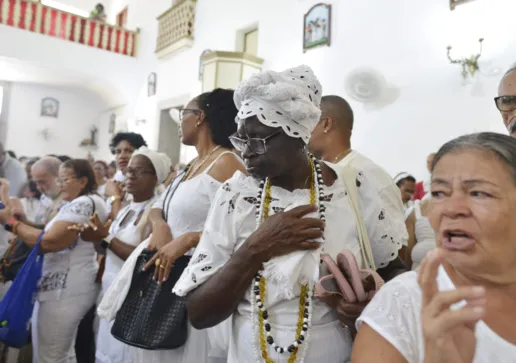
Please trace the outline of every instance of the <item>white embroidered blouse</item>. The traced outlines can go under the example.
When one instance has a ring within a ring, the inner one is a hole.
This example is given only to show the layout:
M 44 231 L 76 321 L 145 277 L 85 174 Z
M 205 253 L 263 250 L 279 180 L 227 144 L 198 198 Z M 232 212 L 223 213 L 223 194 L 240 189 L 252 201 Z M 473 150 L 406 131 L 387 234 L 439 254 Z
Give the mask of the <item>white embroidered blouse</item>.
M 57 252 L 45 254 L 43 268 L 42 277 L 39 283 L 38 301 L 59 300 L 59 299 L 86 293 L 96 288 L 95 281 L 98 268 L 97 255 L 93 243 L 84 241 L 78 236 L 76 243 L 69 247 Z M 85 224 L 94 212 L 98 213 L 100 220 L 105 223 L 108 214 L 103 200 L 97 195 L 81 196 L 64 205 L 57 214 L 45 227 L 45 231 L 49 230 L 56 221 L 63 221 L 78 224 Z
M 213 201 L 202 236 L 189 265 L 174 288 L 174 292 L 179 295 L 185 295 L 200 285 L 222 268 L 235 252 L 256 229 L 255 203 L 260 186 L 255 179 L 236 172 L 234 176 L 219 189 Z M 343 248 L 353 252 L 360 265 L 362 261 L 356 228 L 355 216 L 350 206 L 343 182 L 338 179 L 333 186 L 325 187 L 326 225 L 324 251 L 334 258 Z M 269 281 L 265 305 L 274 324 L 290 328 L 296 325 L 300 292 L 300 284 L 293 285 L 294 299 L 289 300 L 280 286 Z M 365 221 L 366 225 L 371 223 L 379 225 L 374 229 L 375 234 L 370 236 L 373 253 L 377 266 L 384 267 L 397 256 L 397 252 L 401 245 L 400 235 L 388 235 L 388 226 L 382 227 L 385 217 L 381 209 L 379 214 Z M 278 187 L 272 187 L 271 192 L 272 199 L 270 215 L 301 205 L 310 203 L 309 190 L 295 190 L 291 192 Z M 314 301 L 312 316 L 312 325 L 321 325 L 335 321 L 336 317 L 327 305 Z M 238 316 L 251 317 L 252 286 L 250 286 L 238 307 Z M 364 191 L 371 187 L 361 172 L 357 177 L 357 182 Z M 316 261 L 316 275 L 319 275 L 319 258 L 313 257 Z M 288 341 L 278 343 L 288 345 Z

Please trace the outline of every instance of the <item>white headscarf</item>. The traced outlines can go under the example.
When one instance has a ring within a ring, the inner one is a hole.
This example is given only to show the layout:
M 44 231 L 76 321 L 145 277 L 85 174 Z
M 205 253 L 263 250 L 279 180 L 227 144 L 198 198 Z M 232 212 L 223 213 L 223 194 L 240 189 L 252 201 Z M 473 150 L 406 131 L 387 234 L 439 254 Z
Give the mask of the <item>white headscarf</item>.
M 256 74 L 241 82 L 236 88 L 234 95 L 235 106 L 239 109 L 236 121 L 255 116 L 265 125 L 271 127 L 282 127 L 286 134 L 295 138 L 302 138 L 303 142 L 308 143 L 311 133 L 319 121 L 321 113 L 320 108 L 322 93 L 322 86 L 309 66 L 302 65 L 282 72 L 267 71 Z
M 170 159 L 166 154 L 151 150 L 144 146 L 133 153 L 132 158 L 138 155 L 142 155 L 148 158 L 151 162 L 156 172 L 157 177 L 158 181 L 158 186 L 164 182 L 171 171 L 171 167 L 172 163 Z

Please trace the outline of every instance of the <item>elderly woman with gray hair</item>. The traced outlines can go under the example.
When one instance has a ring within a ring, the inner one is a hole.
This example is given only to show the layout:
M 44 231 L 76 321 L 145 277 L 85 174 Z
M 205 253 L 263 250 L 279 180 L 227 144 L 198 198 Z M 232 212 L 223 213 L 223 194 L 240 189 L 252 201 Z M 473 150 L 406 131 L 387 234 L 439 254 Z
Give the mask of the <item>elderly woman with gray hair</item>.
M 516 211 L 516 140 L 508 136 L 492 133 L 480 133 L 460 137 L 445 144 L 438 152 L 433 162 L 431 188 L 432 197 L 428 217 L 436 234 L 437 248 L 428 254 L 417 272 L 408 272 L 386 284 L 367 307 L 357 323 L 360 327 L 353 351 L 353 363 L 383 362 L 388 363 L 481 363 L 488 362 L 507 363 L 516 361 L 516 271 L 516 226 L 514 222 Z
M 342 327 L 333 309 L 313 298 L 313 288 L 320 275 L 320 260 L 322 251 L 334 257 L 343 249 L 350 249 L 361 262 L 360 248 L 356 233 L 355 217 L 347 200 L 345 186 L 330 167 L 309 155 L 306 146 L 312 131 L 320 118 L 321 85 L 309 67 L 301 66 L 280 73 L 269 71 L 255 75 L 237 87 L 234 99 L 239 112 L 236 119 L 238 126 L 237 132 L 231 139 L 235 148 L 241 152 L 250 177 L 238 172 L 218 190 L 209 213 L 201 239 L 188 267 L 174 288 L 175 293 L 188 296 L 188 310 L 192 325 L 197 328 L 209 328 L 231 318 L 231 331 L 229 338 L 228 363 L 259 362 L 310 362 L 341 363 L 350 357 L 352 340 L 349 332 Z M 401 243 L 386 243 L 372 235 L 372 247 L 376 264 L 383 267 L 396 258 Z

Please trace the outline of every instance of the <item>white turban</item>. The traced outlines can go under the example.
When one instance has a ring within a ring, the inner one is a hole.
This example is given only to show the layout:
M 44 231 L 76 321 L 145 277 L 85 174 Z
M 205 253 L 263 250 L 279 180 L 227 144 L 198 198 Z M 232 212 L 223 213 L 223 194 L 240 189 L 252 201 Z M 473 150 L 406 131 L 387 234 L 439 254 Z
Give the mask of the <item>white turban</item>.
M 151 162 L 156 172 L 157 177 L 158 181 L 158 185 L 162 184 L 170 173 L 172 163 L 170 159 L 166 154 L 151 150 L 144 146 L 133 153 L 132 158 L 138 155 L 142 155 L 148 158 Z
M 256 74 L 241 82 L 236 88 L 234 95 L 235 104 L 239 111 L 236 118 L 237 122 L 255 115 L 260 122 L 270 127 L 282 127 L 286 134 L 295 138 L 302 138 L 303 142 L 308 143 L 311 133 L 319 121 L 321 113 L 320 104 L 322 93 L 322 86 L 309 66 L 302 65 L 282 72 L 267 71 Z

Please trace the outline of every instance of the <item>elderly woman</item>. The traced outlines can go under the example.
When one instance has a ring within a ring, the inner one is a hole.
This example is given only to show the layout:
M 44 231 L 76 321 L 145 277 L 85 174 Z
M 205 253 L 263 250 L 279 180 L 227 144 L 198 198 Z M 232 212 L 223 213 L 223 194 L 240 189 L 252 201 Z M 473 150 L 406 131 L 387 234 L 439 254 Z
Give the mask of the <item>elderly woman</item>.
M 81 320 L 94 304 L 98 294 L 98 286 L 95 282 L 98 268 L 95 249 L 91 243 L 85 241 L 75 232 L 68 228 L 75 224 L 85 224 L 93 213 L 97 213 L 101 221 L 105 222 L 107 215 L 106 207 L 103 200 L 95 194 L 96 184 L 93 170 L 88 160 L 74 159 L 62 164 L 59 170 L 59 182 L 63 200 L 68 201 L 45 227 L 45 233 L 41 241 L 40 248 L 45 255 L 42 276 L 32 319 L 33 327 L 32 331 L 36 362 L 41 363 L 75 362 L 74 342 L 77 329 Z M 9 208 L 0 213 L 0 222 L 5 223 L 7 228 L 11 230 L 29 245 L 34 246 L 41 231 L 24 223 L 13 220 Z
M 342 363 L 350 357 L 352 340 L 350 334 L 341 326 L 333 309 L 313 298 L 313 286 L 320 276 L 320 256 L 323 251 L 334 257 L 343 249 L 350 249 L 362 263 L 354 215 L 348 202 L 344 185 L 331 168 L 308 155 L 306 145 L 320 115 L 321 85 L 309 67 L 301 66 L 279 73 L 269 71 L 255 75 L 238 86 L 235 92 L 235 103 L 240 110 L 237 117 L 238 129 L 232 140 L 236 149 L 242 153 L 250 177 L 238 172 L 220 188 L 216 195 L 199 244 L 188 266 L 173 291 L 180 295 L 188 294 L 188 310 L 193 327 L 206 328 L 217 325 L 232 315 L 232 333 L 229 339 L 228 363 L 255 362 L 292 362 L 305 360 L 309 362 Z M 383 267 L 396 257 L 401 243 L 380 242 L 380 238 L 372 238 L 372 247 L 376 263 Z
M 386 284 L 367 307 L 357 323 L 360 327 L 353 351 L 353 362 L 420 363 L 455 363 L 514 362 L 516 355 L 516 313 L 514 309 L 516 302 L 516 227 L 513 220 L 516 210 L 516 140 L 504 135 L 491 132 L 462 136 L 447 143 L 439 150 L 433 162 L 431 187 L 432 199 L 428 216 L 436 235 L 438 248 L 428 254 L 417 272 L 408 272 Z

